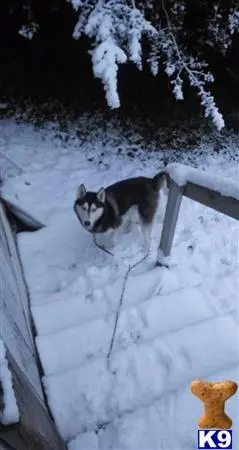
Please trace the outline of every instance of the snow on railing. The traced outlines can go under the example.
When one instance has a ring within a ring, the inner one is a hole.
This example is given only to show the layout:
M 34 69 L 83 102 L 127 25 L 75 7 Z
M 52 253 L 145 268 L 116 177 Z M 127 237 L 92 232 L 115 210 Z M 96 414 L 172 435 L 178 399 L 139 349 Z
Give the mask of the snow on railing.
M 189 182 L 202 187 L 215 191 L 223 196 L 235 198 L 237 200 L 239 200 L 239 183 L 234 182 L 225 178 L 219 177 L 207 172 L 184 165 L 176 163 L 172 163 L 167 166 L 166 171 L 169 175 L 172 180 L 179 186 L 185 186 Z
M 228 179 L 216 176 L 201 170 L 197 169 L 177 163 L 167 165 L 166 172 L 168 176 L 169 193 L 159 247 L 157 261 L 159 265 L 166 263 L 164 259 L 170 255 L 181 203 L 183 196 L 187 197 L 226 215 L 239 220 L 239 184 Z

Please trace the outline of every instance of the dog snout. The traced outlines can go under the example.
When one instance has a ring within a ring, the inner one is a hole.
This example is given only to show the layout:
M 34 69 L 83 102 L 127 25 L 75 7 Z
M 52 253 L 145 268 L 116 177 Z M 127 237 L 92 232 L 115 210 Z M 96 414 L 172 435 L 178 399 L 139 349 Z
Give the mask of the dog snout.
M 91 226 L 90 225 L 90 221 L 84 221 L 84 225 L 87 227 Z

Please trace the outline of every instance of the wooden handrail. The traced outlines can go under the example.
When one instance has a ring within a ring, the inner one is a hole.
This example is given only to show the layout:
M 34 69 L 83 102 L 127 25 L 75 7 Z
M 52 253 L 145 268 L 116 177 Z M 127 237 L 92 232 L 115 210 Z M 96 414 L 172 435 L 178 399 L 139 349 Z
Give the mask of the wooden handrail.
M 227 215 L 239 221 L 239 196 L 238 198 L 239 187 L 236 183 L 221 179 L 224 188 L 221 193 L 218 189 L 216 190 L 211 187 L 213 177 L 209 174 L 209 186 L 207 186 L 207 173 L 178 164 L 173 164 L 166 168 L 169 191 L 166 209 L 161 236 L 158 255 L 158 262 L 160 265 L 162 257 L 167 257 L 170 255 L 181 203 L 183 196 L 198 202 L 217 211 Z M 177 169 L 178 169 L 179 175 L 182 169 L 188 169 L 188 175 L 186 170 L 185 175 L 186 180 L 182 183 L 177 182 Z M 193 176 L 197 174 L 199 179 L 201 174 L 206 175 L 202 186 L 199 182 L 193 180 L 198 178 Z M 215 177 L 217 188 L 221 182 L 219 178 Z M 228 191 L 231 195 L 227 195 L 224 191 Z M 228 189 L 225 187 L 228 182 Z M 172 172 L 176 175 L 176 176 L 172 176 Z M 233 196 L 233 191 L 236 194 Z

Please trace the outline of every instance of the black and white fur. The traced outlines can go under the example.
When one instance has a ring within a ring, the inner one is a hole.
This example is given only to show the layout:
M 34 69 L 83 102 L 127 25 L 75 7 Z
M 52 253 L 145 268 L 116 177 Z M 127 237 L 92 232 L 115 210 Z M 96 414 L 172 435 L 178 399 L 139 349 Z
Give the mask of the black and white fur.
M 158 206 L 159 192 L 166 180 L 165 172 L 161 172 L 152 178 L 144 177 L 140 177 L 123 180 L 111 185 L 106 188 L 102 188 L 97 192 L 86 191 L 85 185 L 81 184 L 78 189 L 77 193 L 77 197 L 74 204 L 74 210 L 83 227 L 91 233 L 103 233 L 109 230 L 116 229 L 121 225 L 124 215 L 128 212 L 131 207 L 136 206 L 139 216 L 147 248 L 149 247 L 150 234 L 153 221 Z

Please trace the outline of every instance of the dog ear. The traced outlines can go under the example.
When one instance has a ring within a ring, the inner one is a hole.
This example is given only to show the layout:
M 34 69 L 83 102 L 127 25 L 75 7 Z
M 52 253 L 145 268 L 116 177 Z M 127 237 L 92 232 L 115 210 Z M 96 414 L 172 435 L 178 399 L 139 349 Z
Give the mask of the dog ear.
M 86 193 L 86 190 L 84 184 L 82 184 L 78 187 L 77 194 L 77 199 L 81 199 L 85 197 Z
M 98 200 L 102 203 L 106 202 L 105 201 L 105 189 L 102 187 L 97 193 L 96 195 Z

